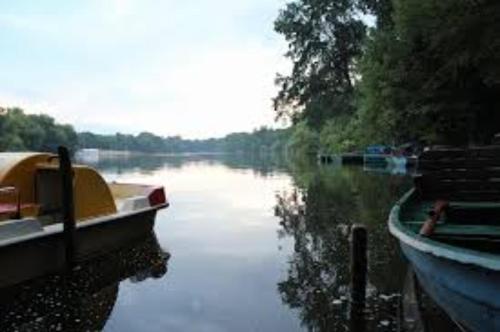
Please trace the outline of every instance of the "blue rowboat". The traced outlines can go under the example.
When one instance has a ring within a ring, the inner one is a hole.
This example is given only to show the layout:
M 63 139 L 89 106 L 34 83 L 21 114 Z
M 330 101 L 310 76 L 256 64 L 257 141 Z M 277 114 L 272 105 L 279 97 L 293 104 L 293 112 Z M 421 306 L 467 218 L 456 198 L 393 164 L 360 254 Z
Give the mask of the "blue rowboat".
M 423 155 L 423 164 L 432 169 L 416 179 L 416 186 L 403 196 L 392 209 L 389 218 L 389 230 L 399 241 L 403 252 L 413 267 L 421 285 L 437 304 L 442 307 L 453 320 L 472 331 L 500 331 L 500 197 L 499 193 L 500 183 L 497 179 L 497 169 L 498 147 L 481 148 L 433 152 Z M 429 157 L 436 157 L 433 163 Z

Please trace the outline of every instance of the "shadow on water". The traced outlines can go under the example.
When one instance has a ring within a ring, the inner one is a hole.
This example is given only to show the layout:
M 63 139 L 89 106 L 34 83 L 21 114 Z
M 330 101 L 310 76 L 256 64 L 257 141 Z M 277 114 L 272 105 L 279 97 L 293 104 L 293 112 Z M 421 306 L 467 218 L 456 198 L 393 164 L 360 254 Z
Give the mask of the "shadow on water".
M 131 282 L 138 283 L 149 278 L 159 278 L 167 273 L 167 265 L 170 255 L 161 249 L 154 234 L 152 233 L 147 237 L 133 244 L 83 263 L 70 273 L 55 274 L 36 279 L 8 288 L 0 289 L 0 331 L 100 331 L 106 323 L 115 304 L 118 295 L 120 282 L 128 278 Z
M 402 292 L 400 326 L 402 330 L 409 332 L 438 332 L 442 331 L 455 332 L 467 331 L 455 324 L 447 315 L 433 300 L 425 291 L 419 281 L 412 267 L 409 266 L 407 272 Z

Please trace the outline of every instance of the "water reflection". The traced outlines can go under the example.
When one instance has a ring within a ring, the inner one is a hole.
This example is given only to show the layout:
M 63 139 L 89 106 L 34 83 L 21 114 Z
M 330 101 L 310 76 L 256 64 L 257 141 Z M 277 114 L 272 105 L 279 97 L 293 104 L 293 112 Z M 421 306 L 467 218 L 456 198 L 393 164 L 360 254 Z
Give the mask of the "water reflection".
M 121 249 L 104 255 L 82 264 L 70 273 L 54 274 L 0 290 L 0 331 L 100 331 L 104 326 L 115 304 L 118 295 L 120 282 L 128 278 L 133 282 L 140 282 L 149 278 L 161 278 L 167 271 L 167 262 L 170 256 L 161 249 L 153 233 L 143 240 Z
M 115 331 L 346 331 L 350 329 L 349 284 L 349 232 L 354 222 L 366 225 L 369 235 L 369 258 L 367 300 L 365 312 L 366 331 L 433 331 L 433 326 L 419 327 L 407 325 L 412 319 L 404 303 L 407 296 L 407 265 L 400 254 L 398 245 L 388 233 L 386 219 L 390 209 L 411 184 L 411 179 L 402 174 L 358 167 L 322 167 L 300 160 L 289 163 L 260 156 L 228 155 L 140 156 L 98 162 L 97 166 L 108 179 L 163 184 L 168 190 L 172 205 L 169 210 L 158 214 L 155 229 L 160 242 L 175 253 L 175 265 L 168 277 L 168 288 L 162 280 L 156 282 L 122 283 L 118 300 L 116 296 L 118 280 L 96 288 L 107 294 L 97 301 L 114 310 L 104 329 Z M 147 269 L 137 269 L 126 276 L 132 281 L 138 281 L 151 276 Z M 18 321 L 37 322 L 28 315 Z M 101 318 L 110 314 L 103 308 Z M 431 305 L 423 307 L 437 313 Z M 85 307 L 99 308 L 96 303 Z M 70 315 L 82 317 L 84 313 Z
M 369 285 L 367 295 L 366 319 L 367 330 L 394 330 L 398 322 L 396 313 L 400 298 L 399 294 L 404 278 L 405 264 L 401 261 L 397 247 L 387 231 L 385 221 L 391 206 L 407 187 L 409 181 L 404 177 L 365 173 L 361 168 L 341 168 L 335 169 L 313 168 L 309 170 L 303 170 L 295 177 L 297 185 L 293 191 L 278 193 L 275 214 L 279 217 L 281 227 L 280 236 L 294 238 L 294 249 L 289 262 L 287 278 L 278 284 L 278 289 L 285 304 L 300 311 L 300 317 L 304 326 L 311 331 L 344 331 L 349 329 L 349 232 L 352 223 L 362 223 L 367 226 L 369 234 Z
M 232 169 L 252 170 L 256 174 L 260 176 L 268 176 L 273 174 L 278 171 L 285 171 L 287 167 L 286 160 L 281 156 L 272 156 L 267 154 L 261 155 L 235 154 L 180 154 L 176 155 L 108 155 L 110 156 L 103 155 L 96 159 L 89 160 L 81 159 L 76 161 L 91 165 L 102 171 L 109 173 L 123 174 L 129 172 L 139 172 L 145 174 L 150 174 L 165 167 L 178 169 L 184 166 L 191 164 L 202 163 L 206 165 L 224 165 Z

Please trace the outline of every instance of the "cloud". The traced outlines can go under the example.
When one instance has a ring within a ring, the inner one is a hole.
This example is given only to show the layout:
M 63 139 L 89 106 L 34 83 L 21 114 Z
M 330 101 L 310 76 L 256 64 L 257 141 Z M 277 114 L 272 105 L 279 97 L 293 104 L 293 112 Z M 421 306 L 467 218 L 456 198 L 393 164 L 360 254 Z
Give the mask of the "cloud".
M 42 109 L 62 121 L 72 123 L 77 129 L 110 132 L 118 131 L 132 133 L 150 131 L 163 135 L 181 134 L 186 137 L 200 137 L 219 136 L 235 131 L 250 130 L 261 125 L 272 125 L 274 115 L 271 108 L 271 99 L 277 91 L 272 82 L 276 71 L 287 71 L 288 66 L 283 58 L 284 44 L 272 31 L 272 23 L 280 3 L 263 0 L 230 1 L 226 0 L 189 2 L 136 0 L 95 0 L 82 7 L 47 8 L 40 14 L 35 8 L 11 9 L 0 17 L 0 25 L 7 29 L 0 37 L 6 51 L 0 57 L 0 70 L 5 78 L 0 83 L 0 103 L 15 103 L 37 113 Z
M 277 51 L 257 44 L 251 44 L 241 47 L 212 50 L 202 54 L 188 55 L 175 61 L 175 67 L 167 66 L 161 62 L 151 65 L 146 72 L 128 72 L 97 83 L 89 89 L 90 84 L 85 82 L 80 86 L 67 87 L 69 91 L 62 94 L 58 108 L 73 109 L 72 114 L 63 112 L 58 115 L 77 125 L 77 128 L 92 130 L 96 127 L 101 127 L 103 123 L 111 123 L 114 130 L 120 127 L 122 131 L 138 132 L 146 129 L 162 135 L 181 134 L 188 137 L 201 137 L 220 136 L 235 130 L 250 130 L 259 126 L 273 124 L 274 115 L 271 109 L 271 99 L 275 93 L 273 80 L 276 69 L 287 66 Z

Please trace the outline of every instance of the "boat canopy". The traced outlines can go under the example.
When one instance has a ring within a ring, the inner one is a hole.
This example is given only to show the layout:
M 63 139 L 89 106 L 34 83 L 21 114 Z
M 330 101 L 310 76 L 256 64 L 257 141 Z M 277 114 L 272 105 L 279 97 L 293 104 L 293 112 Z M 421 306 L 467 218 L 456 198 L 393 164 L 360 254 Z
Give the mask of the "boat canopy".
M 5 186 L 10 186 L 15 187 L 20 194 L 20 203 L 35 203 L 35 174 L 37 164 L 44 163 L 48 163 L 57 156 L 47 153 L 0 153 L 0 187 Z
M 60 213 L 61 205 L 61 186 L 59 174 L 59 163 L 56 155 L 45 153 L 0 153 L 0 187 L 13 187 L 17 194 L 13 197 L 8 198 L 0 196 L 0 204 L 18 204 L 22 206 L 36 206 L 36 208 L 25 209 L 33 216 L 55 213 Z M 107 184 L 97 171 L 87 166 L 73 165 L 74 178 L 73 182 L 75 213 L 76 220 L 80 221 L 94 217 L 116 213 L 115 201 Z

